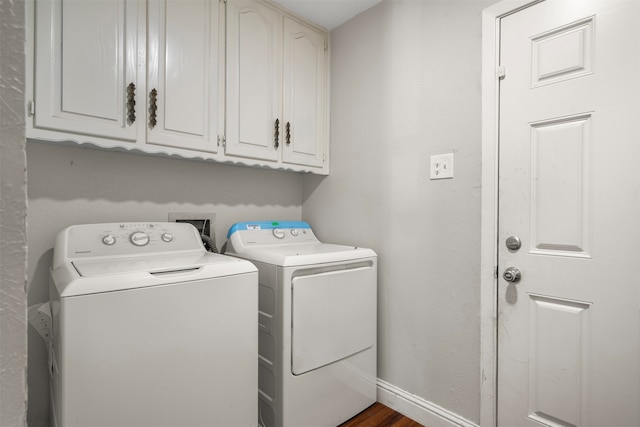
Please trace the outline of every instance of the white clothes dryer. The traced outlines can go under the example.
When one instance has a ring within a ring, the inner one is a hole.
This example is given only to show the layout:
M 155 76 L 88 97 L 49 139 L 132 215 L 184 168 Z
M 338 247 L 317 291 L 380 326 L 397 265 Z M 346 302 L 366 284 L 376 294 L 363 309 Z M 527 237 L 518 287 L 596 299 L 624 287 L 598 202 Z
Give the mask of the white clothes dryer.
M 257 269 L 248 261 L 206 252 L 195 226 L 182 223 L 118 223 L 75 225 L 60 232 L 55 243 L 50 285 L 50 297 L 53 319 L 50 355 L 52 425 L 59 427 L 146 427 L 257 426 L 257 414 Z
M 238 222 L 230 228 L 226 245 L 227 254 L 250 260 L 259 269 L 259 422 L 262 427 L 335 427 L 376 402 L 377 256 L 371 249 L 322 243 L 316 238 L 308 223 L 299 221 Z

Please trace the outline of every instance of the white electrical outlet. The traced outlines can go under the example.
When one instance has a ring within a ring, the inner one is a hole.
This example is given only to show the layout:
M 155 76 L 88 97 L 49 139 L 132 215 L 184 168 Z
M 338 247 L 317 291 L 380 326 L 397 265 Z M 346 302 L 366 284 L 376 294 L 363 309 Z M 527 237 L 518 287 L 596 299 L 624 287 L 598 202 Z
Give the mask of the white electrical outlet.
M 441 179 L 453 178 L 453 153 L 446 154 L 436 155 L 431 156 L 430 180 L 434 180 Z
M 28 318 L 30 323 L 45 341 L 49 341 L 51 333 L 51 311 L 49 302 L 42 304 L 38 304 L 28 307 Z

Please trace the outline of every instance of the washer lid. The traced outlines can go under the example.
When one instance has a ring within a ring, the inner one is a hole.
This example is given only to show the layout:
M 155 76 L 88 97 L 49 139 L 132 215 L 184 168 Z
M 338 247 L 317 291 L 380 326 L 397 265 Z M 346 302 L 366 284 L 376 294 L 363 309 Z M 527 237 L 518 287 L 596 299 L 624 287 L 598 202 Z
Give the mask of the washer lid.
M 125 258 L 96 259 L 76 260 L 51 271 L 51 278 L 60 297 L 69 297 L 142 288 L 203 280 L 222 279 L 231 276 L 247 274 L 257 274 L 257 267 L 245 260 L 206 252 L 199 255 L 193 254 L 191 258 L 186 254 L 165 254 L 161 256 L 141 256 Z
M 210 256 L 211 255 L 200 251 L 194 253 L 162 254 L 150 256 L 143 256 L 112 258 L 90 259 L 81 259 L 70 262 L 82 277 L 95 277 L 138 272 L 159 273 L 177 271 L 192 270 L 205 265 L 229 263 L 229 258 L 221 256 Z

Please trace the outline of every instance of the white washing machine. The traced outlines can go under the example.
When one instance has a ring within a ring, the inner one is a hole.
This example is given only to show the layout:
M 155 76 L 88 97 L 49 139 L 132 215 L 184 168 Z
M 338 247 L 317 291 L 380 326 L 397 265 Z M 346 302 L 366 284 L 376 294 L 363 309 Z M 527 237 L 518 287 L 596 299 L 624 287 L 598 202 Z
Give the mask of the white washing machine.
M 264 427 L 335 427 L 376 402 L 377 256 L 373 250 L 362 248 L 321 243 L 315 236 L 309 225 L 304 222 L 275 222 L 244 222 L 233 225 L 228 233 L 226 253 L 249 260 L 259 269 L 259 411 L 260 425 Z
M 52 425 L 59 427 L 199 427 L 208 426 L 229 427 L 257 426 L 257 286 L 257 269 L 250 262 L 205 251 L 197 230 L 188 223 L 116 223 L 72 226 L 59 233 L 55 245 L 50 287 L 53 322 L 50 354 Z

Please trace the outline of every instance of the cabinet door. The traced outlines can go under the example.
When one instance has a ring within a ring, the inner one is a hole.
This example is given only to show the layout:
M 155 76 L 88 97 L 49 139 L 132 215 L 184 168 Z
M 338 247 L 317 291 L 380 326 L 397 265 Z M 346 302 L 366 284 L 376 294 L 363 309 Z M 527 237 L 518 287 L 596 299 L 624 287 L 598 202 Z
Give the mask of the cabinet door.
M 276 120 L 283 122 L 279 112 L 281 95 L 280 62 L 281 19 L 278 12 L 256 1 L 236 0 L 227 2 L 227 109 L 226 154 L 275 161 L 280 157 L 278 147 L 282 142 L 282 123 L 276 128 Z
M 148 68 L 146 101 L 148 106 L 147 133 L 147 143 L 216 153 L 218 145 L 218 135 L 222 135 L 221 125 L 224 109 L 220 92 L 220 35 L 223 30 L 220 20 L 222 7 L 218 1 L 200 0 L 150 0 L 148 4 Z
M 327 80 L 325 36 L 315 30 L 292 19 L 284 17 L 284 68 L 283 72 L 284 84 L 283 116 L 284 120 L 284 139 L 283 162 L 318 167 L 323 165 L 327 140 L 327 111 L 326 98 Z
M 65 131 L 71 133 L 113 138 L 119 140 L 136 141 L 137 131 L 133 117 L 127 114 L 127 86 L 131 83 L 137 86 L 137 27 L 138 3 L 134 0 L 92 1 L 49 0 L 36 2 L 35 72 L 35 89 L 34 93 L 35 109 L 34 127 Z M 145 115 L 136 111 L 136 121 Z

